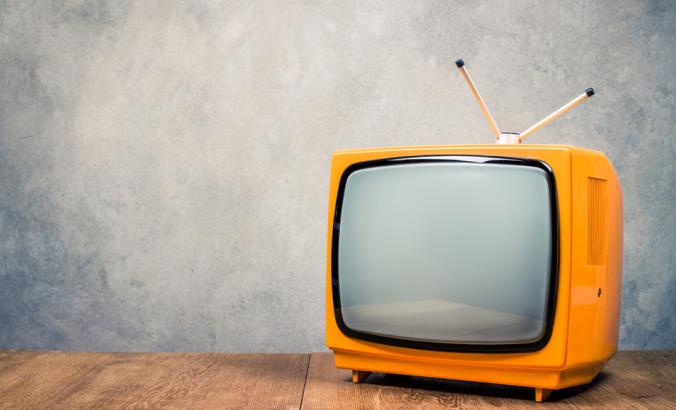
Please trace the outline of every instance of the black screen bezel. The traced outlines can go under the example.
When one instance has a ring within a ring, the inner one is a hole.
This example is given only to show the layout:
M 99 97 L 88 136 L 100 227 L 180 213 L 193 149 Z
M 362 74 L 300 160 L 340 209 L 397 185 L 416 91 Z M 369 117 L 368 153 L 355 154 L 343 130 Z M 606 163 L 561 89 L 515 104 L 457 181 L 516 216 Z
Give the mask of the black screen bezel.
M 432 156 L 410 156 L 389 158 L 360 162 L 348 166 L 341 176 L 337 194 L 332 231 L 331 266 L 332 294 L 335 319 L 338 327 L 346 336 L 371 342 L 393 346 L 427 350 L 451 352 L 493 353 L 508 353 L 531 352 L 540 350 L 547 344 L 551 337 L 556 304 L 556 296 L 558 284 L 559 258 L 559 222 L 556 183 L 553 171 L 545 162 L 536 159 L 475 155 L 434 155 Z M 338 259 L 341 215 L 344 193 L 348 178 L 354 172 L 362 169 L 383 166 L 435 162 L 458 162 L 480 164 L 497 164 L 534 167 L 543 170 L 547 177 L 550 196 L 550 203 L 552 242 L 549 294 L 543 335 L 537 341 L 525 343 L 495 344 L 483 344 L 449 343 L 407 339 L 391 337 L 350 329 L 343 320 L 340 303 Z

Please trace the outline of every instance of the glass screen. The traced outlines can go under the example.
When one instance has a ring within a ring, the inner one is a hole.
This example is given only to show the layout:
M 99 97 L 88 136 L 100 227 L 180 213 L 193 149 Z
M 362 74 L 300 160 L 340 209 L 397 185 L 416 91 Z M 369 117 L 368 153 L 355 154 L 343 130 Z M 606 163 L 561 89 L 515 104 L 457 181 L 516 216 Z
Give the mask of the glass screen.
M 353 331 L 398 339 L 455 344 L 511 344 L 534 343 L 544 335 L 549 290 L 552 250 L 552 228 L 549 180 L 545 171 L 535 166 L 481 163 L 439 161 L 377 166 L 360 169 L 349 174 L 344 187 L 337 254 L 340 309 L 344 325 Z

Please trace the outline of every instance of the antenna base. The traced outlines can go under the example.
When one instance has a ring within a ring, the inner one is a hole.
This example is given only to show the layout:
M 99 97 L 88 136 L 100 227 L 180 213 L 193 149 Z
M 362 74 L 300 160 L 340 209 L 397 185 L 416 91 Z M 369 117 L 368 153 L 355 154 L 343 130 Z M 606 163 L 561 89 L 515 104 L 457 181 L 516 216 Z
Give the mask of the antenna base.
M 516 133 L 501 133 L 499 138 L 497 139 L 496 143 L 499 144 L 521 144 L 520 134 Z

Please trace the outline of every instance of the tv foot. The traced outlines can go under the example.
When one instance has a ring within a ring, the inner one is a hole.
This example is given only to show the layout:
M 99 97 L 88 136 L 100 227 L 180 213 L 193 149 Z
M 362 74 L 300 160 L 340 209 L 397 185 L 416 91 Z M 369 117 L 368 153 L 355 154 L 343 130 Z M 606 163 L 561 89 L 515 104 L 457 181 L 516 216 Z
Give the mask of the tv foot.
M 537 402 L 541 402 L 546 401 L 552 391 L 551 389 L 537 388 L 535 388 L 535 401 Z
M 371 373 L 371 372 L 357 370 L 353 370 L 352 373 L 352 382 L 355 383 L 360 383 L 364 381 Z

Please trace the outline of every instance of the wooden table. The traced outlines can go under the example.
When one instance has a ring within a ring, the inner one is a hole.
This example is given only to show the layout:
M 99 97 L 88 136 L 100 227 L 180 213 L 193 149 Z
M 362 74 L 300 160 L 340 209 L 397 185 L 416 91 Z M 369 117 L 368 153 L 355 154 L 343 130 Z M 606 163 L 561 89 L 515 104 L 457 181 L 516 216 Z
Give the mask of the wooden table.
M 676 351 L 632 351 L 620 352 L 593 383 L 587 386 L 553 392 L 546 404 L 535 404 L 531 389 L 414 377 L 373 374 L 362 384 L 352 385 L 350 371 L 335 369 L 331 353 L 295 354 L 178 353 L 73 353 L 46 351 L 0 351 L 0 408 L 166 408 L 325 409 L 457 408 L 519 408 L 531 406 L 546 406 L 550 408 L 676 408 Z

